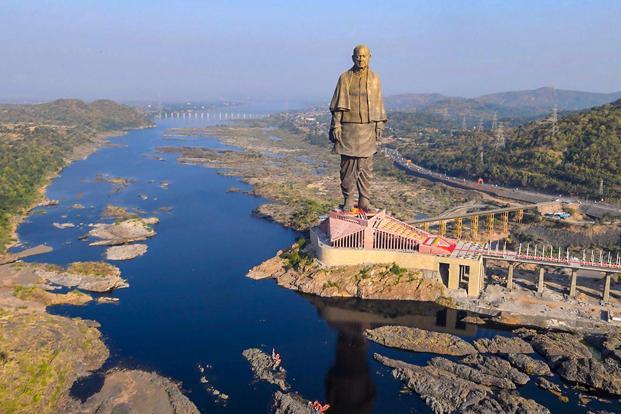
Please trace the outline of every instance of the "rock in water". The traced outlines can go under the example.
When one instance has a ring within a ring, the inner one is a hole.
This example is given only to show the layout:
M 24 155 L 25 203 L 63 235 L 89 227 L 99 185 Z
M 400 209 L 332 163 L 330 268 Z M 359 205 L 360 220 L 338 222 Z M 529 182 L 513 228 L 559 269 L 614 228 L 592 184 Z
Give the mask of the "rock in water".
M 482 338 L 474 341 L 474 345 L 479 352 L 484 353 L 519 353 L 524 354 L 529 353 L 533 353 L 534 351 L 531 345 L 519 337 L 515 337 L 511 338 L 502 336 L 497 336 L 491 339 L 487 338 Z
M 106 224 L 99 223 L 94 225 L 93 229 L 88 232 L 89 236 L 100 239 L 100 241 L 90 243 L 91 246 L 108 245 L 118 245 L 145 240 L 156 235 L 156 232 L 150 226 L 158 222 L 158 218 L 153 217 L 149 218 L 135 218 L 122 221 L 118 223 Z
M 516 393 L 504 390 L 498 391 L 494 389 L 459 377 L 450 372 L 436 366 L 430 365 L 423 367 L 388 358 L 378 354 L 374 354 L 374 359 L 387 366 L 393 368 L 392 375 L 418 394 L 434 413 L 440 414 L 459 413 L 504 414 L 550 414 L 549 410 L 536 402 L 522 397 Z
M 156 374 L 138 370 L 115 370 L 106 374 L 103 386 L 100 391 L 89 398 L 74 411 L 78 413 L 96 413 L 105 414 L 128 413 L 188 414 L 198 414 L 199 410 L 179 389 L 178 385 L 167 379 Z
M 492 356 L 478 355 L 470 355 L 462 359 L 461 362 L 474 367 L 483 373 L 501 378 L 506 378 L 516 384 L 523 385 L 527 383 L 530 379 L 529 376 L 520 371 L 512 366 L 508 361 L 498 357 Z
M 279 391 L 276 391 L 273 402 L 274 414 L 315 414 L 316 412 L 309 405 L 310 401 L 306 400 L 297 394 L 295 393 L 283 393 Z
M 532 346 L 537 352 L 545 357 L 554 369 L 562 361 L 568 358 L 590 358 L 592 355 L 587 346 L 582 343 L 582 336 L 570 333 L 552 332 L 548 332 L 534 335 L 530 341 Z
M 538 387 L 543 389 L 558 397 L 562 402 L 568 402 L 568 398 L 562 394 L 562 390 L 559 386 L 544 378 L 540 377 L 536 380 L 536 384 Z
M 610 358 L 606 358 L 601 362 L 593 358 L 569 358 L 560 363 L 557 372 L 563 379 L 573 382 L 595 389 L 604 391 L 617 396 L 621 396 L 621 366 L 617 360 Z
M 110 291 L 114 289 L 127 287 L 129 286 L 125 280 L 121 278 L 120 270 L 116 267 L 104 262 L 75 262 L 70 264 L 66 270 L 60 267 L 56 268 L 42 266 L 35 269 L 36 274 L 47 282 L 67 287 L 76 287 L 83 290 L 101 293 Z
M 545 362 L 537 360 L 527 355 L 523 354 L 507 354 L 506 357 L 513 366 L 528 375 L 549 376 L 553 375 L 549 367 Z
M 106 251 L 106 258 L 109 260 L 128 260 L 142 255 L 146 253 L 148 246 L 144 244 L 129 244 L 127 245 L 113 246 L 108 248 Z
M 500 378 L 492 375 L 486 374 L 474 368 L 461 364 L 457 363 L 441 357 L 437 357 L 430 360 L 429 364 L 449 372 L 460 378 L 483 385 L 492 386 L 505 389 L 517 389 L 514 383 L 508 379 L 504 378 Z
M 254 375 L 256 379 L 265 381 L 278 386 L 282 391 L 286 391 L 290 388 L 286 381 L 286 370 L 279 366 L 275 368 L 275 360 L 269 355 L 257 348 L 251 348 L 243 351 L 242 355 L 247 359 L 251 366 Z
M 365 336 L 369 339 L 373 341 L 386 346 L 418 352 L 431 353 L 446 355 L 461 356 L 465 355 L 476 354 L 477 350 L 469 343 L 454 335 L 429 331 L 416 328 L 397 326 L 385 326 L 378 328 L 365 330 Z

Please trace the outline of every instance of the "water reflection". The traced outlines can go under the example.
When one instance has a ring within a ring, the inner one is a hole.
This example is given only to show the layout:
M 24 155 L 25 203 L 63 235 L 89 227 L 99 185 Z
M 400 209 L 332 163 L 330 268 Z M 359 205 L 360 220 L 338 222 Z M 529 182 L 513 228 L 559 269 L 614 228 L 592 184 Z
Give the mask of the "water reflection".
M 476 325 L 463 322 L 463 318 L 469 314 L 465 311 L 460 311 L 443 307 L 434 303 L 398 301 L 323 298 L 309 295 L 302 295 L 310 302 L 316 306 L 319 316 L 338 332 L 334 365 L 327 372 L 325 383 L 327 400 L 331 405 L 331 412 L 345 414 L 373 412 L 373 404 L 376 394 L 376 386 L 370 373 L 368 343 L 364 335 L 365 330 L 387 325 L 399 325 L 452 334 L 464 337 L 486 336 L 487 330 L 482 330 Z

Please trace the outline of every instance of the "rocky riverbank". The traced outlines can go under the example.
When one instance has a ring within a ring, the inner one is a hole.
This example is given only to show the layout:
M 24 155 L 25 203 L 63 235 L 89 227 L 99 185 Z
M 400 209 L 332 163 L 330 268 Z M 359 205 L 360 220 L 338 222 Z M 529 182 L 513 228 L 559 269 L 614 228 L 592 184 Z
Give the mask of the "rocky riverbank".
M 395 326 L 386 326 L 365 331 L 367 338 L 383 345 L 411 351 L 462 357 L 456 361 L 442 357 L 434 357 L 424 366 L 407 363 L 375 353 L 374 358 L 382 364 L 390 368 L 394 378 L 404 383 L 406 387 L 417 393 L 435 413 L 460 412 L 483 412 L 506 413 L 550 413 L 548 409 L 531 400 L 519 395 L 519 389 L 534 377 L 538 386 L 549 391 L 563 402 L 567 401 L 564 389 L 570 386 L 580 393 L 582 401 L 587 402 L 595 396 L 621 397 L 621 332 L 585 335 L 568 333 L 539 331 L 521 328 L 514 331 L 515 337 L 508 338 L 500 336 L 479 339 L 470 344 L 451 334 L 426 331 L 421 329 Z
M 256 280 L 270 278 L 275 279 L 280 286 L 301 292 L 326 297 L 352 297 L 367 299 L 411 300 L 416 301 L 444 303 L 450 302 L 447 291 L 444 287 L 438 275 L 432 272 L 426 272 L 404 269 L 395 265 L 355 266 L 332 268 L 327 268 L 321 265 L 307 250 L 307 245 L 305 239 L 301 239 L 289 249 L 278 252 L 276 256 L 251 269 L 248 273 L 248 277 Z

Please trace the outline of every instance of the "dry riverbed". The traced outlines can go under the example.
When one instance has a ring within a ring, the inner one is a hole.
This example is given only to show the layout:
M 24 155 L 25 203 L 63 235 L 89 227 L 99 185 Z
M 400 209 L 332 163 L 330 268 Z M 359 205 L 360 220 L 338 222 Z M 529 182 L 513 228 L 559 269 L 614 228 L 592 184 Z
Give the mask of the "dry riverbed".
M 244 150 L 219 150 L 197 147 L 164 147 L 157 150 L 162 152 L 179 153 L 178 162 L 202 165 L 217 169 L 223 174 L 236 176 L 253 186 L 252 194 L 267 198 L 271 201 L 259 207 L 256 213 L 292 228 L 304 230 L 317 224 L 319 216 L 342 203 L 338 179 L 339 157 L 331 153 L 329 147 L 310 144 L 302 137 L 283 130 L 254 127 L 233 126 L 195 129 L 171 129 L 166 134 L 170 136 L 216 137 L 227 145 L 238 147 Z M 480 197 L 472 193 L 453 189 L 409 176 L 397 169 L 381 155 L 375 155 L 375 178 L 373 182 L 372 191 L 375 205 L 389 210 L 395 217 L 405 220 L 413 220 L 421 213 L 434 215 L 446 210 L 449 206 Z

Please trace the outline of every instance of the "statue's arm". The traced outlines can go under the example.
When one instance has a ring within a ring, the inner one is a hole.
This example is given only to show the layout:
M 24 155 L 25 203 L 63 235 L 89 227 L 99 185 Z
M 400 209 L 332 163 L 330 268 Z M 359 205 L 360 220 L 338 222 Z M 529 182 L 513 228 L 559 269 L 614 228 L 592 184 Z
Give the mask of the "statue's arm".
M 330 129 L 329 137 L 332 142 L 336 142 L 341 140 L 341 123 L 343 112 L 341 111 L 332 111 L 332 117 Z

